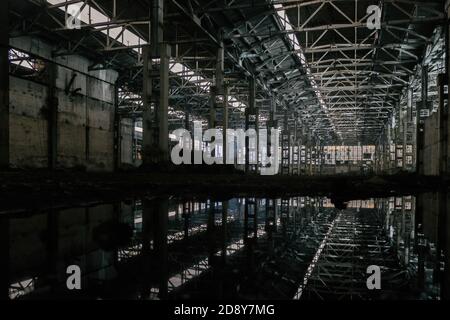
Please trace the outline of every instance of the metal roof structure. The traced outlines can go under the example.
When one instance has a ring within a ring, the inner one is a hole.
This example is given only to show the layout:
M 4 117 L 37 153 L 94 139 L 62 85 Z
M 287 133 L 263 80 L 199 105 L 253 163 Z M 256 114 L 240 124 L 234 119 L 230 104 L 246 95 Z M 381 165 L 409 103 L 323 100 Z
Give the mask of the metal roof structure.
M 170 81 L 170 122 L 182 122 L 184 111 L 189 111 L 194 117 L 206 119 L 209 111 L 210 88 L 214 83 L 216 49 L 223 42 L 225 49 L 225 77 L 230 90 L 230 127 L 242 126 L 248 95 L 248 79 L 255 78 L 257 85 L 256 101 L 261 122 L 268 120 L 270 105 L 276 104 L 276 117 L 281 125 L 287 117 L 289 127 L 302 128 L 303 133 L 329 143 L 375 143 L 383 129 L 403 103 L 404 91 L 414 81 L 417 67 L 430 49 L 444 35 L 434 31 L 444 20 L 443 1 L 437 0 L 418 1 L 404 0 L 208 0 L 166 0 L 164 14 L 164 41 L 172 45 L 172 59 Z M 142 48 L 150 42 L 151 0 L 126 0 L 24 0 L 11 2 L 12 22 L 10 37 L 33 35 L 59 44 L 53 56 L 79 54 L 94 61 L 89 70 L 114 69 L 119 72 L 120 96 L 120 113 L 138 118 L 142 109 Z M 79 30 L 69 30 L 64 26 L 67 5 L 81 5 L 83 22 Z M 378 11 L 381 15 L 378 28 L 373 23 Z

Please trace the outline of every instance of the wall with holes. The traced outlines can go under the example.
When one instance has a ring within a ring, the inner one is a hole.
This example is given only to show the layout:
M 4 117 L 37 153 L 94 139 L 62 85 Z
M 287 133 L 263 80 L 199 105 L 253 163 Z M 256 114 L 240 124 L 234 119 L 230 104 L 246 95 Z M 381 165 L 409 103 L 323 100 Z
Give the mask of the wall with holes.
M 66 55 L 52 58 L 53 47 L 35 38 L 22 37 L 11 39 L 11 45 L 15 48 L 36 54 L 57 64 L 55 84 L 55 96 L 58 102 L 57 139 L 57 167 L 64 168 L 81 168 L 94 171 L 112 171 L 114 164 L 114 105 L 115 101 L 114 84 L 118 76 L 117 71 L 111 70 L 88 71 L 92 62 L 83 57 L 75 55 Z M 47 167 L 48 133 L 48 82 L 32 74 L 29 78 L 21 76 L 11 76 L 10 93 L 10 102 L 11 121 L 10 126 L 11 138 L 11 166 L 24 168 Z M 123 139 L 131 139 L 131 131 L 124 130 Z M 127 152 L 131 154 L 131 147 L 128 151 L 122 150 L 127 159 Z M 130 137 L 125 136 L 130 133 Z
M 43 85 L 26 80 L 14 77 L 10 77 L 10 161 L 12 166 L 21 168 L 32 167 L 47 167 L 48 134 L 46 109 L 47 87 Z

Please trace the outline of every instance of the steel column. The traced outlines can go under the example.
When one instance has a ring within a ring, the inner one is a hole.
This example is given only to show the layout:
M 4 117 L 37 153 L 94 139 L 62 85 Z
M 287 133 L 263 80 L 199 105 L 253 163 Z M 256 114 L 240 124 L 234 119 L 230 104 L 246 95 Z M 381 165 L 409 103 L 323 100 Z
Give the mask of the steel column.
M 47 94 L 48 112 L 47 122 L 48 128 L 48 165 L 49 169 L 55 169 L 57 165 L 57 157 L 58 135 L 58 100 L 56 90 L 57 65 L 53 63 L 49 62 L 47 65 L 48 79 L 48 90 Z

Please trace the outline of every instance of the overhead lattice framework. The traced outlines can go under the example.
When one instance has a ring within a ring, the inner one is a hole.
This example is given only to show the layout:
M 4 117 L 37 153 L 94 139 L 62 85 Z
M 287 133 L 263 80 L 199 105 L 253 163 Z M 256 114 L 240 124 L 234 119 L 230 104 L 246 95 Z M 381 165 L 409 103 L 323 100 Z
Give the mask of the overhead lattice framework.
M 225 45 L 225 77 L 230 87 L 230 95 L 234 98 L 230 114 L 230 127 L 243 125 L 244 111 L 248 97 L 248 79 L 254 76 L 257 84 L 256 102 L 263 122 L 268 118 L 269 108 L 274 101 L 277 106 L 276 118 L 282 124 L 286 108 L 289 112 L 288 124 L 309 132 L 315 137 L 327 141 L 374 143 L 395 109 L 399 109 L 399 101 L 403 90 L 412 80 L 416 66 L 420 63 L 428 45 L 432 43 L 431 36 L 435 27 L 443 22 L 443 1 L 437 0 L 422 1 L 398 0 L 373 1 L 369 0 L 252 0 L 190 0 L 186 1 L 166 0 L 165 5 L 165 40 L 173 46 L 173 63 L 170 86 L 171 121 L 182 121 L 184 111 L 189 110 L 194 117 L 206 118 L 209 111 L 209 87 L 214 81 L 216 50 L 221 38 Z M 53 56 L 81 54 L 93 60 L 91 70 L 112 68 L 120 72 L 121 112 L 139 117 L 141 110 L 142 65 L 141 52 L 142 46 L 149 42 L 149 30 L 151 1 L 100 0 L 68 1 L 22 0 L 11 3 L 11 37 L 34 35 L 58 44 Z M 89 17 L 79 30 L 67 30 L 64 26 L 64 6 L 80 2 Z M 371 5 L 378 5 L 382 12 L 380 29 L 371 30 L 367 26 L 367 8 Z

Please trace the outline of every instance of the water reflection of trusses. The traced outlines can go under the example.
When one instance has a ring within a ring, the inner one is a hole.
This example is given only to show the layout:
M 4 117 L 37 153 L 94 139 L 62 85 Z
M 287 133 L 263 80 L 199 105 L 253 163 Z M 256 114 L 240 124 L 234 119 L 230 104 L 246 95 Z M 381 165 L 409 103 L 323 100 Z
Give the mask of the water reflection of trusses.
M 362 210 L 348 209 L 340 212 L 331 224 L 311 264 L 308 274 L 295 298 L 318 299 L 367 299 L 371 294 L 366 285 L 367 273 L 367 267 L 371 265 L 380 265 L 383 282 L 383 294 L 390 294 L 391 290 L 403 284 L 406 278 L 404 269 L 400 266 L 396 257 L 392 252 L 392 247 L 386 234 L 384 225 L 386 210 Z

